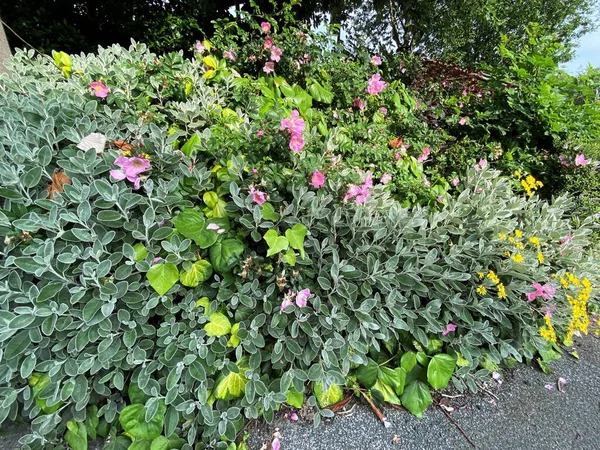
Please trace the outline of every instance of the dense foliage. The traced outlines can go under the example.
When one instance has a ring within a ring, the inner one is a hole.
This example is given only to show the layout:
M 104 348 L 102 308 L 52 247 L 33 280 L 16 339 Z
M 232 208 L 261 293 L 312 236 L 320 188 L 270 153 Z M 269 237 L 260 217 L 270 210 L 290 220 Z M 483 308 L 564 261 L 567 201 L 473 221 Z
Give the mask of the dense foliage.
M 446 65 L 449 77 L 418 85 L 415 81 L 427 68 L 383 61 L 364 53 L 353 59 L 335 47 L 331 37 L 263 21 L 240 28 L 225 23 L 213 41 L 198 42 L 192 60 L 177 52 L 157 57 L 140 44 L 102 49 L 95 55 L 55 54 L 53 60 L 20 51 L 11 62 L 12 74 L 0 77 L 0 231 L 4 238 L 0 271 L 0 420 L 31 419 L 31 433 L 22 439 L 23 448 L 87 448 L 88 438 L 105 437 L 109 449 L 233 448 L 246 418 L 272 418 L 281 405 L 315 407 L 315 423 L 333 414 L 325 408 L 360 387 L 374 400 L 400 404 L 419 417 L 432 401 L 430 391 L 448 386 L 475 391 L 492 373 L 515 363 L 536 360 L 544 368 L 579 336 L 597 328 L 598 263 L 591 248 L 593 217 L 573 216 L 573 199 L 557 190 L 572 186 L 587 191 L 580 178 L 597 172 L 591 147 L 598 129 L 598 100 L 591 92 L 596 77 L 574 78 L 557 71 L 552 42 L 537 41 L 523 51 L 499 50 L 512 63 L 493 72 L 472 74 Z M 525 170 L 546 182 L 548 202 L 535 193 L 542 188 Z M 577 207 L 593 211 L 596 198 L 591 194 Z

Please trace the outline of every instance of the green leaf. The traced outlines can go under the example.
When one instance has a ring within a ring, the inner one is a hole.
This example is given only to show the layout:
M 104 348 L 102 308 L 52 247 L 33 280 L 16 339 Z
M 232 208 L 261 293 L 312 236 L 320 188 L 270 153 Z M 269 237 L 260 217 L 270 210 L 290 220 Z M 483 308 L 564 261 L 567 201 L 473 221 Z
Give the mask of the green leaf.
M 189 157 L 192 153 L 194 149 L 198 146 L 200 142 L 200 138 L 197 133 L 194 133 L 190 139 L 182 146 L 180 150 L 187 156 Z
M 228 341 L 227 346 L 233 348 L 237 347 L 240 343 L 240 339 L 237 335 L 238 331 L 239 331 L 240 323 L 236 323 L 232 326 L 231 331 L 231 336 L 229 340 Z
M 208 248 L 215 244 L 218 238 L 218 235 L 215 230 L 208 230 L 206 221 L 201 213 L 193 209 L 186 209 L 171 220 L 175 226 L 176 231 L 180 233 L 184 236 L 191 239 L 201 248 Z
M 171 263 L 159 263 L 152 266 L 146 274 L 148 281 L 149 279 L 150 284 L 159 295 L 165 295 L 175 284 L 179 278 L 179 273 L 176 265 Z
M 378 379 L 372 388 L 372 390 L 380 392 L 382 396 L 384 401 L 391 404 L 399 405 L 401 404 L 400 400 L 394 391 L 393 387 L 385 383 L 380 379 Z
M 216 192 L 212 191 L 208 191 L 203 194 L 203 200 L 206 205 L 210 208 L 214 208 L 217 204 L 219 200 L 218 194 Z
M 262 205 L 261 206 L 261 211 L 262 217 L 266 220 L 275 221 L 279 220 L 280 216 L 279 213 L 275 212 L 274 208 L 272 204 L 267 202 Z
M 427 368 L 427 380 L 434 390 L 441 389 L 447 386 L 453 374 L 456 363 L 455 359 L 451 356 L 447 354 L 438 354 L 433 356 Z
M 203 327 L 206 331 L 208 336 L 222 336 L 228 334 L 231 330 L 231 325 L 230 321 L 226 315 L 216 312 L 209 315 L 209 322 Z
M 133 404 L 144 404 L 151 397 L 145 393 L 140 389 L 138 384 L 133 382 L 129 384 L 127 393 L 130 401 Z
M 28 330 L 23 330 L 14 335 L 10 340 L 6 346 L 4 355 L 3 360 L 8 361 L 22 354 L 27 348 L 31 342 Z
M 414 380 L 406 387 L 401 397 L 402 405 L 413 414 L 420 419 L 422 420 L 423 412 L 433 401 L 427 385 L 423 382 L 418 380 Z
M 324 392 L 322 382 L 314 382 L 313 385 L 313 392 L 321 408 L 325 408 L 334 404 L 342 400 L 343 398 L 343 390 L 339 385 L 335 384 L 331 384 L 328 390 Z
M 136 440 L 132 442 L 128 449 L 129 450 L 151 450 L 151 446 L 153 441 L 143 439 L 145 440 Z
M 183 285 L 189 287 L 196 287 L 201 283 L 209 279 L 213 272 L 211 264 L 205 260 L 201 260 L 193 263 L 191 269 L 187 271 L 182 271 L 180 274 L 180 280 Z
M 295 266 L 297 261 L 296 255 L 294 251 L 290 249 L 289 248 L 285 254 L 284 253 L 284 258 L 289 265 L 291 266 Z
M 385 384 L 393 388 L 394 392 L 398 395 L 402 395 L 404 390 L 406 379 L 406 373 L 405 369 L 400 367 L 393 369 L 386 367 L 381 367 L 379 373 L 379 379 Z
M 406 372 L 407 373 L 411 372 L 412 370 L 416 365 L 417 364 L 416 355 L 414 352 L 407 352 L 402 355 L 401 360 L 401 366 Z
M 14 263 L 17 267 L 21 269 L 27 273 L 31 273 L 32 274 L 39 269 L 45 267 L 45 266 L 37 263 L 33 258 L 29 257 L 18 257 L 14 259 Z
M 98 412 L 98 408 L 95 404 L 87 407 L 86 414 L 86 418 L 85 422 L 86 430 L 92 440 L 95 440 L 97 437 L 97 428 L 99 424 Z
M 272 229 L 266 232 L 264 236 L 264 240 L 266 241 L 269 249 L 266 256 L 272 256 L 284 250 L 288 249 L 289 245 L 288 239 L 282 236 L 278 236 L 277 232 Z
M 291 406 L 298 408 L 302 408 L 304 401 L 304 393 L 299 392 L 292 387 L 290 387 L 286 394 L 286 403 Z
M 170 441 L 166 437 L 161 435 L 154 439 L 151 443 L 150 450 L 170 450 Z
M 26 172 L 23 177 L 22 181 L 25 187 L 30 188 L 37 186 L 41 178 L 42 172 L 42 167 L 34 167 Z
M 144 405 L 139 404 L 129 405 L 122 410 L 119 417 L 119 421 L 124 431 L 134 438 L 148 440 L 154 439 L 160 435 L 162 431 L 166 406 L 164 400 L 159 400 L 158 405 L 158 410 L 150 422 L 145 422 L 146 410 Z
M 216 399 L 223 400 L 230 400 L 242 397 L 244 394 L 246 385 L 249 380 L 245 377 L 245 373 L 248 369 L 247 364 L 247 358 L 242 358 L 242 360 L 238 361 L 237 365 L 239 369 L 239 373 L 231 372 L 229 374 L 220 376 L 215 383 L 213 393 Z
M 148 254 L 148 252 L 145 246 L 141 243 L 138 243 L 133 246 L 133 248 L 135 252 L 135 256 L 134 261 L 140 261 L 145 259 Z
M 356 377 L 360 384 L 369 390 L 376 382 L 378 377 L 379 371 L 379 365 L 373 360 L 370 357 L 368 360 L 368 364 L 360 366 L 356 371 Z
M 210 260 L 215 271 L 222 274 L 230 272 L 239 262 L 244 249 L 243 243 L 236 239 L 225 239 L 227 240 L 220 241 L 214 244 L 209 251 Z
M 303 260 L 305 257 L 304 244 L 304 240 L 307 233 L 307 227 L 299 223 L 294 225 L 291 229 L 286 230 L 285 235 L 291 247 L 299 251 Z
M 87 432 L 85 424 L 77 422 L 71 420 L 67 422 L 67 431 L 65 435 L 65 439 L 71 449 L 72 450 L 87 450 L 88 448 Z
M 418 352 L 417 352 L 416 356 L 418 363 L 425 367 L 429 364 L 429 358 L 424 352 L 420 351 Z
M 131 443 L 130 439 L 123 435 L 115 437 L 113 436 L 109 442 L 104 446 L 103 450 L 129 450 Z

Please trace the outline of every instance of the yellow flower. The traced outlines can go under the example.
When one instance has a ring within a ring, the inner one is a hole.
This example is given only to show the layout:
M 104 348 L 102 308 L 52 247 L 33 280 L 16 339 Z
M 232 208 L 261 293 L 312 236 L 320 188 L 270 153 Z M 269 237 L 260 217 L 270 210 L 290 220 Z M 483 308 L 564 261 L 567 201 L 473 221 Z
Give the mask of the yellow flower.
M 515 237 L 509 237 L 508 240 L 511 244 L 515 244 L 516 242 L 517 241 L 513 238 Z
M 506 234 L 502 233 L 499 233 L 498 236 L 501 240 L 506 240 L 506 236 L 507 238 Z
M 487 291 L 485 287 L 482 285 L 480 285 L 475 291 L 481 295 L 486 295 Z
M 574 276 L 575 275 L 567 271 L 566 275 L 570 283 L 574 284 L 576 286 L 580 286 L 580 282 L 578 278 Z
M 583 287 L 587 290 L 591 290 L 592 285 L 591 284 L 587 277 L 585 277 L 582 281 L 582 283 Z M 599 320 L 599 324 L 600 326 L 600 322 Z
M 561 277 L 560 278 L 560 282 L 562 286 L 566 289 L 570 288 L 569 287 L 569 284 L 565 278 Z
M 494 284 L 498 284 L 500 281 L 495 272 L 490 270 L 487 276 Z
M 529 242 L 536 247 L 538 247 L 540 246 L 540 242 L 538 238 L 536 237 L 531 237 L 530 239 L 529 237 Z
M 519 253 L 518 253 L 511 257 L 517 263 L 522 263 L 524 260 L 523 256 Z
M 542 252 L 538 252 L 537 254 L 537 258 L 540 264 L 543 264 L 545 259 L 543 254 Z
M 523 243 L 522 242 L 517 242 L 515 245 L 519 250 L 523 250 L 525 247 Z
M 478 272 L 478 275 L 480 279 L 483 279 L 485 275 L 483 272 Z
M 514 174 L 515 176 L 520 178 L 521 176 L 521 172 L 517 170 L 517 171 L 514 172 Z
M 510 257 L 511 255 L 512 254 L 508 251 L 505 251 L 504 254 L 506 257 Z
M 523 232 L 521 230 L 515 229 L 515 231 L 514 232 L 517 237 L 522 238 L 523 236 Z
M 505 287 L 502 282 L 497 285 L 498 291 L 498 297 L 499 299 L 503 299 L 507 298 Z
M 539 329 L 540 333 L 540 334 L 546 341 L 556 343 L 557 339 L 556 334 L 550 319 L 548 315 L 544 315 L 545 326 Z

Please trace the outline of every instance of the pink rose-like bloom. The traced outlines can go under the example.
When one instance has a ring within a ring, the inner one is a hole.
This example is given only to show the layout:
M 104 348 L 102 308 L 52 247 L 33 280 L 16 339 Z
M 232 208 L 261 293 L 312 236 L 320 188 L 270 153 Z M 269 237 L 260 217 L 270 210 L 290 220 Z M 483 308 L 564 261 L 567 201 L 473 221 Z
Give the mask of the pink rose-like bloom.
M 205 45 L 201 42 L 198 42 L 195 44 L 195 48 L 198 53 L 202 54 L 206 49 Z
M 280 444 L 280 442 L 278 438 L 274 438 L 271 444 L 271 449 L 274 450 L 279 450 L 281 449 Z
M 569 165 L 571 164 L 567 161 L 565 156 L 560 154 L 558 158 L 562 166 L 567 167 L 571 166 Z
M 387 84 L 385 81 L 381 80 L 381 74 L 377 73 L 376 73 L 369 79 L 368 83 L 367 92 L 371 95 L 376 95 L 382 91 L 386 85 Z
M 437 198 L 437 200 L 439 203 L 443 203 L 444 201 L 444 197 L 441 195 L 440 194 Z
M 427 160 L 430 154 L 430 150 L 428 147 L 424 147 L 426 148 L 423 148 L 422 152 L 417 159 L 418 162 L 421 163 Z
M 364 204 L 371 193 L 370 190 L 373 185 L 373 176 L 371 171 L 367 171 L 362 185 L 352 185 L 348 190 L 346 194 L 343 199 L 344 203 L 353 198 L 355 199 L 356 206 Z M 362 175 L 361 171 L 358 173 Z
M 94 95 L 99 98 L 106 98 L 109 92 L 109 89 L 103 82 L 99 81 L 94 81 L 89 84 L 90 89 L 91 88 Z
M 249 194 L 253 197 L 253 201 L 258 204 L 260 205 L 266 202 L 266 195 L 263 191 L 257 190 L 253 187 L 252 186 L 249 190 Z
M 353 102 L 353 106 L 356 107 L 358 107 L 361 111 L 365 109 L 366 107 L 366 103 L 363 99 L 355 98 L 354 98 Z
M 228 51 L 225 51 L 224 53 L 224 57 L 232 61 L 236 61 L 236 55 L 234 51 L 232 50 Z
M 547 318 L 552 318 L 552 315 L 553 313 L 556 309 L 557 308 L 555 304 L 549 304 L 549 305 L 545 307 L 542 311 L 546 317 L 547 316 L 549 317 Z
M 458 123 L 461 125 L 465 125 L 467 122 L 467 117 L 462 117 L 459 121 Z
M 258 130 L 256 135 L 258 136 L 256 137 L 262 137 L 264 133 L 262 130 Z
M 542 286 L 540 283 L 533 283 L 532 286 L 535 290 L 534 292 L 528 293 L 526 295 L 529 302 L 534 301 L 537 297 L 541 297 L 546 300 L 549 300 L 553 298 L 556 292 L 556 290 L 549 282 Z
M 268 22 L 262 22 L 260 25 L 262 31 L 266 34 L 270 32 L 271 30 L 271 24 Z
M 304 120 L 300 116 L 299 110 L 294 109 L 291 114 L 290 118 L 282 118 L 280 126 L 280 131 L 287 130 L 291 134 L 300 134 L 304 132 L 305 128 L 305 124 Z
M 293 421 L 298 421 L 298 416 L 295 412 L 290 415 L 290 420 Z
M 432 186 L 431 185 L 430 181 L 425 177 L 423 180 L 423 184 L 428 187 Z
M 219 225 L 218 225 L 214 223 L 210 223 L 206 228 L 208 230 L 215 230 L 215 231 L 220 229 Z
M 455 177 L 451 182 L 453 186 L 457 186 L 460 182 L 460 179 L 457 177 Z
M 271 53 L 270 58 L 272 61 L 279 62 L 280 60 L 281 54 L 282 56 L 283 50 L 282 49 L 276 46 L 272 46 L 271 49 Z
M 398 152 L 395 154 L 395 158 L 397 162 L 398 160 L 402 159 L 403 156 L 402 153 Z
M 157 263 L 163 259 L 160 257 L 155 257 L 153 260 L 153 265 Z
M 457 328 L 457 326 L 456 325 L 452 323 L 448 323 L 444 331 L 442 331 L 442 335 L 445 336 L 451 332 L 454 332 Z
M 301 152 L 305 144 L 304 138 L 303 138 L 301 134 L 293 133 L 290 139 L 289 146 L 289 147 L 294 153 L 298 153 Z
M 150 161 L 136 156 L 137 157 L 119 157 L 113 163 L 121 168 L 119 169 L 114 169 L 110 171 L 110 176 L 116 180 L 122 180 L 126 179 L 134 184 L 134 188 L 135 190 L 139 189 L 141 181 L 140 174 L 150 169 Z
M 263 71 L 267 74 L 274 72 L 274 62 L 266 62 L 263 68 Z
M 325 175 L 318 170 L 315 170 L 312 175 L 311 178 L 311 185 L 316 188 L 320 188 L 324 186 L 325 180 Z
M 385 185 L 391 181 L 392 179 L 392 175 L 388 173 L 384 173 L 381 178 L 381 184 Z
M 575 160 L 575 165 L 578 166 L 586 166 L 591 162 L 585 158 L 584 154 L 577 154 Z
M 263 49 L 269 49 L 273 46 L 273 42 L 270 36 L 267 36 L 265 39 L 263 47 L 265 48 Z
M 484 169 L 487 165 L 487 160 L 483 159 L 480 159 L 480 160 L 475 167 L 475 170 L 478 172 Z
M 382 61 L 380 56 L 373 56 L 370 61 L 373 64 L 378 66 L 382 64 Z
M 296 302 L 297 306 L 301 307 L 305 307 L 307 306 L 307 302 L 312 296 L 312 294 L 309 288 L 307 288 L 298 292 L 296 296 Z
M 380 111 L 382 115 L 386 116 L 388 113 L 388 112 L 387 108 L 383 107 L 380 107 L 379 110 Z
M 252 170 L 252 174 L 255 175 L 257 175 L 259 173 L 258 169 L 254 168 Z

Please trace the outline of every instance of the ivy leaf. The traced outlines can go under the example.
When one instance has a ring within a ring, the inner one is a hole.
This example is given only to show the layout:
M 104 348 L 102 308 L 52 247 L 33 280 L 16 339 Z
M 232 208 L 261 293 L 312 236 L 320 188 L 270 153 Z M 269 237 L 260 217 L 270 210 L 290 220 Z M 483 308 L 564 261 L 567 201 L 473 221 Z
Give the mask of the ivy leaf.
M 88 445 L 87 432 L 85 424 L 80 422 L 69 420 L 67 423 L 67 431 L 65 435 L 65 439 L 69 446 L 73 450 L 88 450 Z
M 209 250 L 210 260 L 215 271 L 216 271 L 222 274 L 230 272 L 235 265 L 239 263 L 242 254 L 244 250 L 244 246 L 243 243 L 236 239 L 225 239 L 227 240 L 220 241 L 214 244 Z
M 213 272 L 211 264 L 205 260 L 201 260 L 193 263 L 190 270 L 180 272 L 180 280 L 183 285 L 189 287 L 196 287 L 201 283 L 209 279 Z
M 379 373 L 379 379 L 385 384 L 393 388 L 394 392 L 398 395 L 402 395 L 403 393 L 406 381 L 406 372 L 403 368 L 399 367 L 394 369 L 387 367 L 381 367 Z
M 135 440 L 129 447 L 127 450 L 151 450 L 151 446 L 153 441 L 149 440 Z
M 130 401 L 133 404 L 144 404 L 151 397 L 145 393 L 141 388 L 140 390 L 138 383 L 133 382 L 129 384 L 127 393 Z
M 274 208 L 272 204 L 267 202 L 262 205 L 261 208 L 262 217 L 267 220 L 273 221 L 277 221 L 280 217 L 279 213 L 275 212 Z
M 226 206 L 226 202 L 220 198 L 217 193 L 213 191 L 210 191 L 203 194 L 203 200 L 207 207 L 204 211 L 207 215 L 207 217 L 216 218 L 223 218 L 227 217 Z
M 231 324 L 227 316 L 218 312 L 216 312 L 209 315 L 209 322 L 203 327 L 206 331 L 208 336 L 222 336 L 228 334 L 231 330 Z
M 197 133 L 194 133 L 190 139 L 182 146 L 180 150 L 187 156 L 190 156 L 195 147 L 200 143 L 200 138 Z
M 357 379 L 365 388 L 370 389 L 376 382 L 378 377 L 379 371 L 379 367 L 377 363 L 369 357 L 368 364 L 360 366 L 356 371 L 356 375 Z
M 173 218 L 172 221 L 175 226 L 175 229 L 184 236 L 192 240 L 201 248 L 209 248 L 218 240 L 218 234 L 213 230 L 209 230 L 206 228 L 207 224 L 203 216 L 200 212 L 193 209 L 187 209 Z
M 401 397 L 402 405 L 413 414 L 420 419 L 422 420 L 423 412 L 433 401 L 427 385 L 423 382 L 418 380 L 415 380 L 408 384 Z
M 103 450 L 129 450 L 131 443 L 130 439 L 125 436 L 120 436 L 112 437 L 110 441 L 103 448 Z
M 401 403 L 399 399 L 394 391 L 393 387 L 385 383 L 380 379 L 378 379 L 372 388 L 372 390 L 377 391 L 382 395 L 384 401 L 391 404 L 400 405 Z
M 307 227 L 299 223 L 294 225 L 291 229 L 286 230 L 285 235 L 291 247 L 299 251 L 303 260 L 305 257 L 304 244 L 304 240 L 307 233 Z
M 171 447 L 170 442 L 166 437 L 161 435 L 154 439 L 151 443 L 150 450 L 170 450 Z
M 339 385 L 335 384 L 330 385 L 327 391 L 323 391 L 323 386 L 322 382 L 314 382 L 313 385 L 313 392 L 321 408 L 325 408 L 334 404 L 342 400 L 343 398 L 343 390 Z
M 148 254 L 148 252 L 145 246 L 141 243 L 138 243 L 133 246 L 133 248 L 135 252 L 135 256 L 134 261 L 140 261 L 145 259 Z
M 144 405 L 139 404 L 129 405 L 122 410 L 119 417 L 119 421 L 124 431 L 134 438 L 146 440 L 153 440 L 161 434 L 164 422 L 164 417 L 166 410 L 166 406 L 164 400 L 159 400 L 158 405 L 158 410 L 150 422 L 146 422 L 146 409 Z
M 298 408 L 302 408 L 304 401 L 304 394 L 300 392 L 299 392 L 292 387 L 287 391 L 286 396 L 286 403 L 291 406 Z
M 417 364 L 416 355 L 414 352 L 407 352 L 402 355 L 401 360 L 401 366 L 406 372 L 407 373 L 411 372 L 416 365 Z
M 289 245 L 288 239 L 282 236 L 278 236 L 277 232 L 272 229 L 265 233 L 264 238 L 269 248 L 266 256 L 271 256 L 275 255 L 284 250 L 288 249 Z
M 285 254 L 284 253 L 284 258 L 289 265 L 291 266 L 295 266 L 297 261 L 296 255 L 294 251 L 290 249 L 289 248 Z
M 249 380 L 245 377 L 245 373 L 248 369 L 247 364 L 247 358 L 243 358 L 235 364 L 239 367 L 239 373 L 231 372 L 229 374 L 220 376 L 215 383 L 213 393 L 216 399 L 223 400 L 230 400 L 242 397 L 244 394 L 246 385 Z
M 176 265 L 171 263 L 160 263 L 152 266 L 146 274 L 148 281 L 149 279 L 150 284 L 159 295 L 165 295 L 175 284 L 179 278 L 179 273 Z
M 433 356 L 427 368 L 427 379 L 432 388 L 437 389 L 445 388 L 448 384 L 452 376 L 456 363 L 455 359 L 451 356 L 447 354 L 438 354 Z

